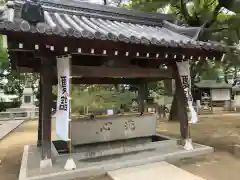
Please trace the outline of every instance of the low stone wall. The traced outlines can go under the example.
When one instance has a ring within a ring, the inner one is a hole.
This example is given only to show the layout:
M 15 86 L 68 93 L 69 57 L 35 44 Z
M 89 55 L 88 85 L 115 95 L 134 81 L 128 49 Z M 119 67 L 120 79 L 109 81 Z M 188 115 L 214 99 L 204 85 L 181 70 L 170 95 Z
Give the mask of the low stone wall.
M 6 121 L 7 120 L 21 120 L 34 119 L 38 119 L 39 115 L 39 111 L 16 111 L 14 112 L 0 112 L 0 121 L 2 120 Z

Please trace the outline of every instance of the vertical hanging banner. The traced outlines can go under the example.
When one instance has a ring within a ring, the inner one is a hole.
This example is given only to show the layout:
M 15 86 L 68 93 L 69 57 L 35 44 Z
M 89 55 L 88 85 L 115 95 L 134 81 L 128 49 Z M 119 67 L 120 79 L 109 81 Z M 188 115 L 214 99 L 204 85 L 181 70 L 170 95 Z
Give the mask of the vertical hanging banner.
M 188 109 L 191 116 L 191 118 L 189 118 L 189 123 L 191 123 L 193 124 L 198 122 L 198 119 L 197 114 L 193 106 L 193 100 L 191 92 L 191 82 L 190 69 L 190 65 L 189 60 L 183 60 L 185 61 L 180 61 L 176 62 L 178 69 L 181 80 L 185 95 L 186 95 L 188 105 Z
M 70 60 L 71 56 L 64 56 L 60 57 L 57 57 L 57 63 L 58 83 L 58 89 L 56 115 L 56 135 L 59 140 L 68 141 L 69 141 L 69 125 L 70 105 L 69 95 L 70 83 Z

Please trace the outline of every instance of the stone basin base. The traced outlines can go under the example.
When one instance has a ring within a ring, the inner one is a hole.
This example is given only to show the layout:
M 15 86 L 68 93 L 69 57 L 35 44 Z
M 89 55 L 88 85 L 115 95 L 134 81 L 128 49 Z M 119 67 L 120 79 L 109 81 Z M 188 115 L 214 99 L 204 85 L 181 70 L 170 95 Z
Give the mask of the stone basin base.
M 58 152 L 53 142 L 52 146 L 53 162 L 53 167 L 45 171 L 40 171 L 40 149 L 34 146 L 25 145 L 24 150 L 20 172 L 19 180 L 73 180 L 79 178 L 101 175 L 113 170 L 147 164 L 147 163 L 163 161 L 175 161 L 184 158 L 194 157 L 200 155 L 202 155 L 213 152 L 213 148 L 198 144 L 193 144 L 195 150 L 187 151 L 182 146 L 178 144 L 178 140 L 167 137 L 165 136 L 157 135 L 155 136 L 149 137 L 122 142 L 118 141 L 110 144 L 98 144 L 79 147 L 75 147 L 74 152 L 71 156 L 76 163 L 77 169 L 70 171 L 65 171 L 64 166 L 69 156 L 68 152 L 60 153 Z M 160 139 L 157 142 L 156 139 Z

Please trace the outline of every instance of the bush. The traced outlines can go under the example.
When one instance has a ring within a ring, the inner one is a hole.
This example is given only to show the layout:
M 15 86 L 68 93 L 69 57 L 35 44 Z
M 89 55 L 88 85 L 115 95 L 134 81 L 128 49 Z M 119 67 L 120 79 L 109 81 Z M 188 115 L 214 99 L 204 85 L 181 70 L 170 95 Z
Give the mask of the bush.
M 21 103 L 20 101 L 6 102 L 1 102 L 0 100 L 0 112 L 6 111 L 6 109 L 12 108 L 16 108 L 20 107 Z
M 135 98 L 134 94 L 131 92 L 117 92 L 113 90 L 112 91 L 108 90 L 99 90 L 95 92 L 82 91 L 78 89 L 75 89 L 72 93 L 71 109 L 73 113 L 78 113 L 83 114 L 84 112 L 86 113 L 86 109 L 88 106 L 88 112 L 94 112 L 97 114 L 102 114 L 106 113 L 107 109 L 120 109 L 120 106 L 126 112 L 130 110 L 132 105 L 132 99 Z

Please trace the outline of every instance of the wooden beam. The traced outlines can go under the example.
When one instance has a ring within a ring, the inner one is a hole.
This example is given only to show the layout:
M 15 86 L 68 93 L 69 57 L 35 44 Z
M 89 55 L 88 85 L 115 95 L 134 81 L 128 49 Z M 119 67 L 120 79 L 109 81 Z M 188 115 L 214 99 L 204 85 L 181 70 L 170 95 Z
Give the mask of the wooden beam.
M 137 84 L 150 82 L 163 80 L 160 78 L 128 78 L 72 78 L 72 84 Z
M 42 144 L 42 152 L 41 156 L 42 160 L 51 159 L 51 121 L 52 97 L 52 69 L 50 61 L 47 59 L 42 59 L 41 71 L 42 85 L 42 92 L 41 96 L 42 100 Z
M 71 70 L 73 78 L 74 77 L 112 77 L 119 78 L 123 77 L 130 78 L 163 78 L 163 79 L 167 78 L 171 78 L 173 77 L 173 73 L 171 69 L 167 69 L 147 68 L 115 68 L 101 67 L 81 66 L 72 66 Z

